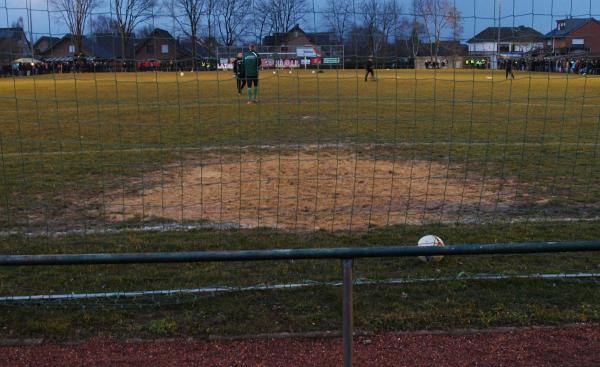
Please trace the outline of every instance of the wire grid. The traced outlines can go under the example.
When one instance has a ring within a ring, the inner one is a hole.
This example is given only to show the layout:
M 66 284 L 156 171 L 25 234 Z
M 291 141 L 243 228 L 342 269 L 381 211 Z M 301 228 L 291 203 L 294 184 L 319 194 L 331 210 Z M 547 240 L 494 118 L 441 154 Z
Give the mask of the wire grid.
M 209 29 L 206 7 L 202 11 L 198 60 L 192 60 L 185 45 L 186 34 L 164 7 L 155 7 L 141 25 L 167 30 L 154 33 L 154 50 L 166 42 L 171 50 L 183 50 L 153 65 L 145 37 L 127 40 L 142 53 L 116 60 L 87 59 L 80 71 L 57 49 L 38 55 L 49 67 L 27 77 L 27 70 L 5 72 L 0 93 L 3 115 L 0 125 L 1 196 L 0 219 L 2 235 L 57 236 L 82 235 L 83 242 L 94 243 L 96 235 L 127 231 L 148 232 L 197 229 L 216 232 L 219 249 L 241 248 L 250 236 L 256 243 L 281 233 L 280 244 L 289 246 L 300 235 L 321 232 L 359 234 L 411 225 L 440 228 L 444 225 L 478 225 L 481 231 L 495 224 L 571 223 L 581 227 L 598 219 L 598 157 L 600 126 L 600 80 L 596 77 L 598 60 L 582 55 L 579 72 L 560 73 L 569 56 L 527 55 L 516 60 L 515 79 L 506 79 L 504 71 L 450 67 L 454 62 L 464 67 L 473 56 L 491 62 L 502 55 L 497 50 L 485 55 L 439 55 L 440 69 L 414 69 L 437 59 L 429 53 L 423 22 L 460 21 L 465 30 L 456 34 L 447 26 L 438 39 L 455 48 L 488 26 L 538 26 L 541 17 L 550 31 L 559 18 L 598 16 L 596 5 L 553 1 L 550 7 L 532 1 L 527 9 L 513 1 L 493 2 L 489 16 L 481 15 L 479 2 L 437 1 L 461 12 L 442 15 L 418 8 L 420 2 L 351 1 L 293 2 L 299 6 L 297 23 L 312 35 L 330 29 L 332 19 L 346 22 L 342 44 L 330 44 L 341 31 L 333 32 L 327 42 L 332 57 L 340 57 L 340 64 L 302 65 L 303 58 L 297 57 L 298 68 L 266 68 L 260 72 L 259 105 L 246 105 L 246 96 L 238 96 L 232 72 L 219 69 L 224 53 L 206 41 Z M 94 287 L 91 292 L 127 292 L 218 288 L 238 290 L 294 284 L 330 284 L 340 276 L 336 266 L 302 262 L 299 269 L 278 264 L 272 272 L 253 264 L 220 267 L 215 276 L 198 266 L 185 275 L 168 265 L 148 272 L 129 270 L 111 285 Z M 57 20 L 62 14 L 51 1 L 6 1 L 0 7 L 8 27 L 16 14 L 23 14 L 27 39 L 62 36 L 66 29 Z M 268 2 L 238 3 L 237 16 L 247 15 L 233 49 L 238 52 L 250 43 L 259 43 L 259 52 L 272 53 L 262 42 L 280 26 L 260 19 Z M 431 278 L 432 273 L 405 274 L 401 269 L 415 266 L 394 261 L 385 266 L 367 261 L 356 269 L 360 279 Z M 119 55 L 119 36 L 89 34 L 87 53 Z M 64 285 L 54 291 L 83 294 L 91 283 L 77 284 L 76 278 L 51 272 L 39 274 Z M 183 293 L 169 298 L 159 293 L 137 296 L 132 304 L 186 300 Z M 115 17 L 113 1 L 90 12 L 87 33 L 100 16 Z M 413 28 L 420 33 L 418 54 L 408 52 Z M 19 294 L 45 294 L 44 289 L 14 284 Z M 365 65 L 372 54 L 376 81 L 366 80 Z M 578 264 L 554 271 L 575 274 L 582 272 Z M 226 11 L 219 6 L 211 16 L 222 22 Z M 389 244 L 398 240 L 397 230 L 384 237 Z M 585 274 L 594 274 L 593 264 L 584 263 Z M 17 272 L 23 280 L 35 275 L 24 270 Z M 9 61 L 25 55 L 10 51 Z M 435 280 L 458 274 L 433 274 Z M 130 305 L 117 294 L 118 304 Z M 104 273 L 90 266 L 90 274 Z M 106 296 L 98 304 L 114 302 Z M 368 29 L 374 24 L 387 29 Z M 493 274 L 511 273 L 507 268 Z
M 565 201 L 579 217 L 596 218 L 595 206 L 584 204 L 594 192 L 598 120 L 595 80 L 578 75 L 528 74 L 519 81 L 504 82 L 497 74 L 442 70 L 425 73 L 395 69 L 378 71 L 378 84 L 362 86 L 360 71 L 337 70 L 322 75 L 263 71 L 260 108 L 246 108 L 231 90 L 232 76 L 227 72 L 197 73 L 182 77 L 155 73 L 109 74 L 50 74 L 49 80 L 32 79 L 24 96 L 13 79 L 13 94 L 4 98 L 12 118 L 3 137 L 6 229 L 35 233 L 106 230 L 125 222 L 128 227 L 142 227 L 156 221 L 228 228 L 266 227 L 287 230 L 365 230 L 372 226 L 409 223 L 573 220 L 562 207 L 540 206 L 539 202 Z M 433 15 L 417 11 L 418 1 L 412 8 L 399 6 L 398 18 L 386 43 L 374 60 L 383 64 L 400 56 L 399 44 L 408 24 Z M 389 3 L 346 4 L 351 11 L 337 16 L 352 18 L 352 26 L 359 27 L 370 16 L 383 17 L 382 7 Z M 333 15 L 313 4 L 297 14 L 316 30 Z M 53 2 L 43 8 L 26 8 L 27 14 L 47 12 L 49 36 L 60 12 Z M 355 69 L 362 68 L 367 51 L 359 38 L 350 42 Z M 513 1 L 513 14 L 492 20 L 516 27 L 520 17 Z M 148 25 L 163 25 L 170 17 L 159 13 L 146 17 Z M 35 156 L 54 167 L 38 179 Z M 115 14 L 112 5 L 96 9 L 88 18 Z M 75 162 L 85 170 L 72 176 L 67 172 Z M 7 21 L 14 8 L 4 5 Z M 531 26 L 537 12 L 531 3 Z M 474 34 L 478 29 L 478 17 L 473 17 Z M 572 205 L 576 195 L 584 205 Z M 443 35 L 442 41 L 462 39 Z M 124 60 L 137 65 L 147 60 Z M 93 180 L 77 182 L 88 175 Z M 53 185 L 35 185 L 49 180 Z M 362 36 L 374 37 L 363 29 Z M 556 18 L 553 12 L 541 16 Z M 446 16 L 451 23 L 459 18 Z M 592 15 L 591 3 L 586 14 Z

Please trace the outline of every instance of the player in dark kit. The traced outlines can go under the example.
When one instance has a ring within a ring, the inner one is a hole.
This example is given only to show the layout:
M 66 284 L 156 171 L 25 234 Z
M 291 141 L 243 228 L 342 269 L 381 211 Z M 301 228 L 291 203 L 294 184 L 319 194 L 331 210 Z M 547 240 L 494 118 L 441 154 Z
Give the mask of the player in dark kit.
M 374 71 L 373 69 L 374 65 L 373 61 L 372 56 L 370 56 L 367 61 L 366 66 L 365 82 L 366 82 L 369 74 L 371 74 L 371 80 L 373 81 L 375 80 Z
M 505 79 L 508 79 L 509 74 L 511 75 L 512 79 L 515 79 L 515 77 L 512 71 L 512 61 L 511 59 L 507 59 L 506 62 L 506 74 Z
M 261 58 L 255 50 L 256 46 L 253 44 L 249 46 L 249 50 L 244 53 L 243 60 L 244 67 L 245 73 L 248 89 L 248 100 L 247 104 L 257 103 L 258 90 L 259 74 L 259 68 L 261 64 Z
M 237 57 L 233 65 L 233 71 L 236 78 L 238 95 L 241 95 L 241 93 L 243 89 L 246 84 L 245 73 L 243 54 L 241 52 L 237 54 Z

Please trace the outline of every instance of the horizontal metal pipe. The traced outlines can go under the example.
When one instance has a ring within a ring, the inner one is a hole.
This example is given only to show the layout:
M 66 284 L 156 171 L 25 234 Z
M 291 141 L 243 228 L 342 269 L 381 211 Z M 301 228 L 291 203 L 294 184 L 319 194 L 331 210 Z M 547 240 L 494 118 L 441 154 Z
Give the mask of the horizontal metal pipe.
M 289 260 L 296 259 L 348 259 L 374 257 L 403 257 L 444 255 L 448 256 L 461 255 L 478 255 L 567 252 L 600 251 L 600 241 L 590 241 L 544 242 L 495 244 L 475 244 L 438 247 L 400 246 L 378 247 L 332 248 L 252 250 L 234 251 L 159 252 L 147 253 L 109 253 L 87 254 L 33 255 L 0 255 L 0 266 L 41 265 L 71 265 L 104 264 L 163 263 L 181 263 L 227 261 Z

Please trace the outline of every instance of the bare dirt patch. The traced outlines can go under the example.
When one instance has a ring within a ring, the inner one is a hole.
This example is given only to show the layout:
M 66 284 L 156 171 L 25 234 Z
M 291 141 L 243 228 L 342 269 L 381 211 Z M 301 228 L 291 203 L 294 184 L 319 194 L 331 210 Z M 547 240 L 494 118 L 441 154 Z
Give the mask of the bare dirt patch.
M 247 152 L 236 154 L 212 154 L 201 159 L 187 159 L 183 163 L 170 165 L 161 171 L 144 174 L 144 185 L 138 180 L 127 185 L 128 189 L 108 193 L 107 213 L 112 222 L 134 218 L 151 219 L 160 218 L 177 221 L 193 221 L 204 220 L 216 223 L 238 225 L 242 227 L 269 227 L 290 230 L 361 230 L 373 226 L 431 221 L 475 220 L 509 206 L 514 198 L 515 183 L 466 174 L 461 166 L 427 161 L 397 161 L 349 152 L 303 150 L 299 152 L 278 153 L 271 151 L 265 153 Z

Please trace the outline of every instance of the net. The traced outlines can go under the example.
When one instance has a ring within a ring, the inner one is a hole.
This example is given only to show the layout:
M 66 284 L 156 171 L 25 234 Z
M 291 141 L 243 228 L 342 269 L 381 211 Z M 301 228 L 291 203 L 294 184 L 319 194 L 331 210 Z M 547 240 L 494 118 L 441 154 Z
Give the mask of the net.
M 338 230 L 351 231 L 399 224 L 577 221 L 596 219 L 598 110 L 597 64 L 592 47 L 595 28 L 592 5 L 571 7 L 568 14 L 580 17 L 562 20 L 563 3 L 550 10 L 498 2 L 489 17 L 480 16 L 476 5 L 446 1 L 385 2 L 372 0 L 361 3 L 342 1 L 222 2 L 129 0 L 132 11 L 122 14 L 128 2 L 52 1 L 3 4 L 7 24 L 19 13 L 13 28 L 5 28 L 4 67 L 5 75 L 2 100 L 5 116 L 2 129 L 3 232 L 46 234 L 72 232 L 84 233 L 129 228 L 194 226 L 224 228 L 272 228 L 290 231 Z M 232 60 L 255 42 L 262 60 L 260 105 L 245 106 L 246 99 L 237 95 Z M 493 70 L 506 68 L 509 63 L 517 79 Z M 534 29 L 543 25 L 552 30 L 545 36 Z M 575 36 L 565 33 L 583 27 Z
M 590 1 L 579 1 L 369 0 L 111 0 L 0 0 L 0 239 L 3 253 L 154 251 L 411 244 L 426 233 L 439 234 L 448 244 L 540 240 L 598 239 L 600 187 L 600 47 L 600 5 Z M 29 301 L 48 306 L 118 308 L 173 307 L 179 312 L 198 301 L 208 315 L 212 310 L 206 294 L 244 290 L 233 298 L 250 303 L 258 290 L 276 290 L 267 307 L 292 307 L 292 303 L 306 298 L 306 293 L 294 293 L 277 304 L 281 289 L 311 288 L 310 295 L 324 305 L 339 277 L 339 267 L 310 261 L 273 266 L 247 264 L 176 267 L 91 267 L 37 271 L 17 269 L 1 274 L 0 304 L 18 308 Z M 403 260 L 368 262 L 356 271 L 366 284 L 401 283 L 398 279 L 439 279 L 427 292 L 442 292 L 446 280 L 465 273 L 507 280 L 511 275 L 525 276 L 527 287 L 558 277 L 581 281 L 581 292 L 572 297 L 590 299 L 597 270 L 594 256 L 565 257 L 550 267 L 542 255 L 504 264 L 497 257 L 465 264 L 452 260 L 442 270 Z M 237 54 L 249 55 L 251 43 L 262 60 L 256 87 L 251 76 L 232 73 Z M 464 280 L 458 279 L 447 298 L 458 297 Z M 598 311 L 574 303 L 573 308 L 588 316 Z M 503 282 L 503 296 L 513 293 L 513 282 Z M 328 286 L 319 296 L 309 285 Z M 371 297 L 393 297 L 388 289 Z M 225 333 L 229 326 L 210 319 Z M 332 311 L 313 311 L 325 317 Z M 532 302 L 524 297 L 523 310 Z

